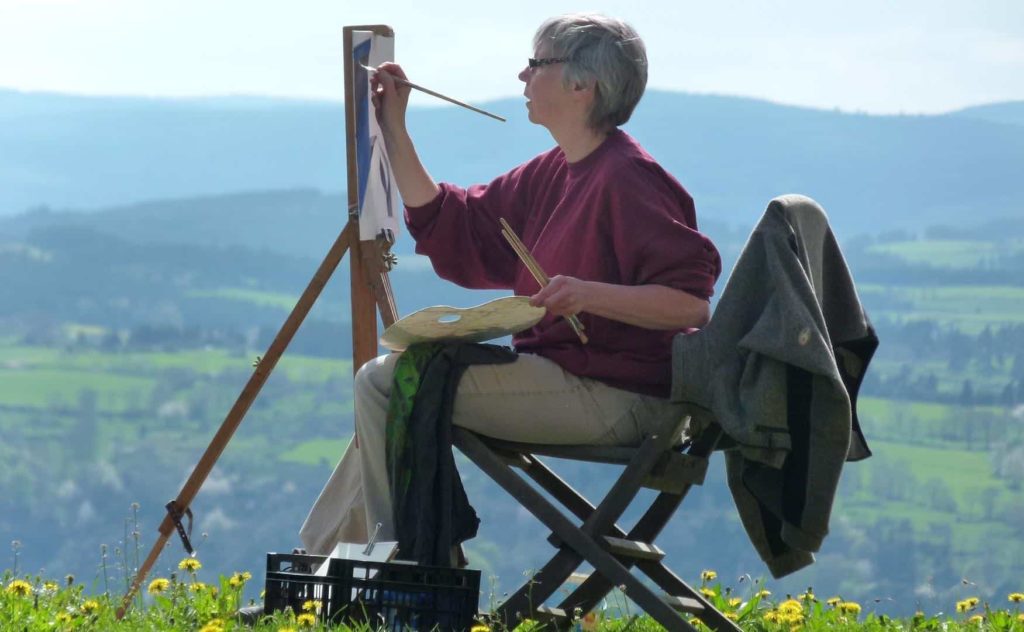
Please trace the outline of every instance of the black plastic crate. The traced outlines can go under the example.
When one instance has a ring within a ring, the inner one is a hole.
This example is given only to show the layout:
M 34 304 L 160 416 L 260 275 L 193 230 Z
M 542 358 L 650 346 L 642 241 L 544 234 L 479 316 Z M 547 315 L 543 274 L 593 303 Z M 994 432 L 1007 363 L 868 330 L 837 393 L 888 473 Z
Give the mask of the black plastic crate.
M 434 629 L 464 632 L 474 624 L 479 598 L 480 570 L 420 566 L 410 564 L 348 560 L 311 555 L 268 553 L 265 594 L 265 611 L 269 613 L 289 609 L 301 614 L 303 604 L 312 600 L 321 602 L 320 616 L 322 620 L 335 622 L 346 621 L 367 622 L 375 627 L 382 626 L 394 631 L 408 629 L 427 631 Z M 314 576 L 313 571 L 326 561 L 329 565 L 326 576 Z

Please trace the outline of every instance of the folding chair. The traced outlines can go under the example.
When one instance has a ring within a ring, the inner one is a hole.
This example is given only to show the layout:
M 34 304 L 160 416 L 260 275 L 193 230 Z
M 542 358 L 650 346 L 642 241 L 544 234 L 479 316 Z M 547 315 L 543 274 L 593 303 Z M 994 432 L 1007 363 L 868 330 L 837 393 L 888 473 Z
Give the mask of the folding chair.
M 571 622 L 576 609 L 585 614 L 590 611 L 614 588 L 618 588 L 670 632 L 696 630 L 680 613 L 690 613 L 715 631 L 737 631 L 741 629 L 662 563 L 664 553 L 653 543 L 692 487 L 703 483 L 710 455 L 722 435 L 719 426 L 707 422 L 702 411 L 681 404 L 657 424 L 661 431 L 648 435 L 638 447 L 566 446 L 513 443 L 482 436 L 454 426 L 454 445 L 553 532 L 548 541 L 558 549 L 554 556 L 499 607 L 495 617 L 510 628 L 526 617 L 565 629 Z M 596 508 L 541 461 L 538 455 L 594 462 L 626 465 L 625 469 Z M 628 534 L 615 523 L 644 486 L 660 492 Z M 592 565 L 595 571 L 554 609 L 543 605 L 583 562 Z M 564 512 L 511 468 L 516 467 L 564 506 Z M 630 570 L 634 567 L 651 579 L 665 594 L 660 596 Z M 685 431 L 688 438 L 679 442 Z
M 690 613 L 712 629 L 737 631 L 738 627 L 660 562 L 665 554 L 652 544 L 692 486 L 702 484 L 711 451 L 749 446 L 785 458 L 786 467 L 770 466 L 756 496 L 743 479 L 732 492 L 754 546 L 769 536 L 778 536 L 778 544 L 763 543 L 762 556 L 778 577 L 810 563 L 827 527 L 833 487 L 844 462 L 871 456 L 855 415 L 856 394 L 878 341 L 864 311 L 823 209 L 812 199 L 795 194 L 773 198 L 736 263 L 711 322 L 698 334 L 676 337 L 672 352 L 688 358 L 680 375 L 673 374 L 672 400 L 678 404 L 656 427 L 661 428 L 635 448 L 517 444 L 490 439 L 454 426 L 454 445 L 554 532 L 549 540 L 558 550 L 551 560 L 498 608 L 498 618 L 511 626 L 519 616 L 566 625 L 577 608 L 587 613 L 614 587 L 623 588 L 628 597 L 670 631 L 695 629 L 675 611 Z M 596 508 L 541 462 L 537 455 L 626 465 L 625 470 Z M 615 523 L 643 486 L 661 491 L 628 534 Z M 708 387 L 711 366 L 716 380 L 744 378 L 747 399 L 742 411 Z M 556 608 L 540 607 L 584 561 L 596 571 Z M 765 514 L 769 514 L 777 531 L 784 523 L 811 534 L 795 545 L 776 533 L 766 534 Z M 742 450 L 731 450 L 726 461 L 727 474 L 745 477 L 746 457 Z M 581 522 L 577 524 L 511 468 L 518 467 Z M 631 573 L 634 566 L 668 594 L 660 597 Z M 782 494 L 790 494 L 801 508 L 773 513 Z M 850 433 L 849 450 L 831 439 L 839 432 Z M 688 438 L 681 446 L 676 443 L 685 427 Z

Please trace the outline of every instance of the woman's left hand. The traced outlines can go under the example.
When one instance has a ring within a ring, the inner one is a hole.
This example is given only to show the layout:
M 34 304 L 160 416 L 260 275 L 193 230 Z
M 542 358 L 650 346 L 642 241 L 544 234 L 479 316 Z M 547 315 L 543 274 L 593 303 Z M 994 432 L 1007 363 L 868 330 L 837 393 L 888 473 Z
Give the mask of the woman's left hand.
M 548 312 L 558 316 L 566 317 L 586 310 L 591 292 L 589 283 L 574 277 L 558 275 L 550 279 L 550 283 L 530 298 L 530 304 L 537 307 L 544 307 Z

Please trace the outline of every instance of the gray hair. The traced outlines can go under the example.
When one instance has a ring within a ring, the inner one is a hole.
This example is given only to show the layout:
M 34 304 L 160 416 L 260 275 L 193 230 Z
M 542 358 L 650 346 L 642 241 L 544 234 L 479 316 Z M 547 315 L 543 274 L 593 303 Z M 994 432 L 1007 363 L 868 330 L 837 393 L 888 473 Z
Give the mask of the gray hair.
M 535 50 L 545 43 L 549 45 L 553 57 L 566 57 L 569 61 L 563 65 L 562 77 L 563 85 L 577 87 L 593 84 L 595 88 L 595 99 L 588 117 L 588 125 L 593 129 L 602 130 L 619 126 L 627 122 L 643 94 L 647 83 L 647 59 L 644 43 L 634 29 L 623 21 L 598 14 L 569 14 L 548 19 L 539 28 L 534 37 Z

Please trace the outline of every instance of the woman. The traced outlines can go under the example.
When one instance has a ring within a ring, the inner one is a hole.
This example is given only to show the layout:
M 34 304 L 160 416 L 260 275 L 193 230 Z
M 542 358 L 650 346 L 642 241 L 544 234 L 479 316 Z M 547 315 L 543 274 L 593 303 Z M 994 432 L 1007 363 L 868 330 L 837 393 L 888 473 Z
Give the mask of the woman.
M 405 125 L 409 89 L 393 81 L 406 75 L 397 64 L 383 64 L 375 77 L 373 98 L 396 180 L 406 208 L 406 222 L 421 254 L 428 255 L 439 276 L 469 288 L 508 288 L 548 311 L 539 325 L 512 338 L 519 357 L 511 364 L 468 367 L 457 390 L 452 423 L 488 436 L 520 442 L 625 445 L 638 443 L 661 409 L 668 405 L 671 339 L 675 334 L 704 325 L 709 317 L 709 299 L 720 270 L 720 257 L 711 242 L 697 231 L 693 203 L 687 191 L 618 126 L 627 121 L 643 93 L 648 74 L 644 45 L 630 25 L 601 15 L 566 15 L 547 20 L 534 35 L 534 56 L 520 73 L 530 121 L 548 129 L 558 146 L 486 184 L 467 188 L 435 183 L 421 163 Z M 379 540 L 390 540 L 394 535 L 385 460 L 385 421 L 396 353 L 369 362 L 356 374 L 355 419 L 358 449 L 349 448 L 303 527 L 302 540 L 311 553 L 328 552 L 337 541 L 358 542 L 380 522 Z M 552 280 L 541 290 L 500 234 L 499 217 L 505 217 Z M 590 339 L 584 346 L 564 318 L 577 313 Z

